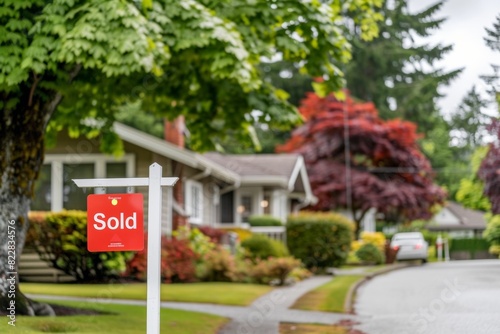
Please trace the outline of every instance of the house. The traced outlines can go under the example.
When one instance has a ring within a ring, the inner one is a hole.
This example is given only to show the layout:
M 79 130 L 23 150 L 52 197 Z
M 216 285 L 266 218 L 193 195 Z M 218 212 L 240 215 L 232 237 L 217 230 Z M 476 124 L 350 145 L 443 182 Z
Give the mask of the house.
M 173 188 L 165 187 L 163 191 L 162 230 L 164 234 L 170 235 L 173 228 L 182 222 L 187 222 L 193 225 L 226 226 L 241 226 L 248 221 L 248 216 L 256 214 L 270 214 L 284 222 L 289 213 L 314 202 L 303 158 L 295 154 L 263 155 L 224 155 L 216 153 L 199 154 L 185 149 L 182 131 L 182 122 L 177 121 L 166 123 L 165 132 L 166 141 L 120 123 L 114 123 L 114 131 L 123 140 L 125 154 L 119 158 L 100 153 L 98 140 L 83 138 L 73 139 L 61 133 L 58 139 L 57 146 L 46 151 L 44 163 L 35 190 L 35 196 L 31 206 L 31 210 L 58 211 L 63 209 L 86 210 L 86 198 L 91 189 L 79 189 L 71 179 L 89 178 L 147 177 L 149 166 L 155 161 L 163 167 L 163 177 L 175 176 L 181 179 Z M 107 188 L 108 193 L 142 192 L 144 196 L 145 208 L 147 208 L 147 189 L 143 187 L 132 188 Z
M 455 202 L 449 201 L 442 209 L 441 211 L 436 214 L 426 228 L 432 231 L 446 232 L 451 238 L 466 238 L 481 237 L 483 232 L 486 228 L 486 221 L 484 217 L 484 212 L 468 209 Z

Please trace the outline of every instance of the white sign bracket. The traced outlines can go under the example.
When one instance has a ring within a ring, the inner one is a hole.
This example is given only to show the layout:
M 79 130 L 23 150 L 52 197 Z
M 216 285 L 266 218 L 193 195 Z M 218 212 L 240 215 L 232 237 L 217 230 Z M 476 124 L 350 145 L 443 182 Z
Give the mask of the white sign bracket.
M 154 163 L 149 166 L 149 178 L 115 178 L 93 179 L 72 179 L 79 188 L 95 188 L 95 193 L 106 193 L 106 188 L 113 187 L 128 187 L 127 192 L 131 191 L 131 187 L 148 186 L 148 224 L 147 269 L 147 334 L 160 334 L 160 291 L 161 279 L 160 275 L 161 261 L 161 225 L 162 195 L 161 186 L 173 187 L 178 180 L 178 177 L 162 177 L 162 166 L 157 163 Z

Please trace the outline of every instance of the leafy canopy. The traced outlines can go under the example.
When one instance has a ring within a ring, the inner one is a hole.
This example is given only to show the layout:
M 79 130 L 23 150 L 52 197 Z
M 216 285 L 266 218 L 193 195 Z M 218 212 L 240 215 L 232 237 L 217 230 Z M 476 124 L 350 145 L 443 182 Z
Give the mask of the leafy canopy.
M 48 132 L 55 133 L 67 126 L 72 137 L 84 134 L 90 137 L 102 136 L 103 150 L 119 151 L 121 147 L 111 129 L 115 113 L 130 103 L 139 103 L 142 110 L 173 118 L 185 113 L 193 149 L 211 149 L 227 129 L 238 130 L 241 138 L 246 137 L 253 122 L 250 112 L 260 110 L 259 122 L 278 128 L 297 123 L 300 119 L 294 107 L 286 102 L 287 95 L 262 79 L 259 63 L 278 54 L 285 60 L 300 64 L 302 72 L 325 79 L 317 88 L 327 93 L 342 86 L 342 73 L 337 66 L 350 58 L 350 47 L 340 28 L 344 13 L 360 11 L 355 20 L 361 24 L 364 37 L 369 38 L 377 34 L 375 8 L 380 5 L 380 0 L 317 1 L 251 0 L 107 0 L 3 0 L 0 9 L 0 89 L 4 94 L 0 106 L 7 112 L 27 107 L 21 103 L 23 97 L 29 97 L 30 105 L 59 106 L 53 115 L 48 112 L 46 119 L 52 118 Z
M 373 104 L 355 101 L 348 94 L 344 103 L 331 95 L 323 99 L 313 93 L 309 93 L 299 109 L 306 120 L 305 124 L 296 129 L 287 143 L 278 149 L 283 152 L 297 152 L 303 154 L 313 189 L 319 200 L 315 208 L 322 210 L 345 208 L 352 208 L 353 216 L 359 224 L 365 213 L 371 208 L 385 214 L 386 218 L 398 220 L 407 219 L 431 218 L 433 205 L 444 202 L 445 192 L 433 183 L 431 165 L 419 150 L 417 143 L 418 137 L 415 124 L 397 119 L 385 121 L 380 118 Z

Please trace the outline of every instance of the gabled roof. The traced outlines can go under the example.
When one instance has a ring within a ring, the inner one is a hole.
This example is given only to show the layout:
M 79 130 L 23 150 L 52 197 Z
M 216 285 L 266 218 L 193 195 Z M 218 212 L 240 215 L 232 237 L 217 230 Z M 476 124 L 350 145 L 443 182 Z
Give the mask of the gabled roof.
M 486 221 L 484 217 L 485 212 L 469 209 L 464 207 L 458 203 L 450 201 L 448 201 L 446 205 L 443 209 L 447 210 L 458 219 L 459 223 L 458 224 L 442 225 L 428 225 L 427 227 L 431 230 L 484 230 L 486 227 Z
M 279 186 L 291 191 L 302 191 L 312 198 L 312 194 L 303 158 L 298 154 L 269 154 L 235 155 L 228 155 L 213 152 L 204 154 L 206 158 L 226 167 L 236 173 L 240 176 L 242 185 L 250 185 L 254 184 Z
M 120 123 L 116 122 L 114 124 L 114 130 L 122 140 L 146 149 L 150 151 L 177 161 L 185 165 L 205 171 L 207 175 L 212 175 L 226 182 L 233 184 L 238 184 L 240 181 L 240 176 L 232 171 L 205 158 L 199 154 L 177 146 L 173 144 L 133 128 Z
M 207 176 L 212 175 L 217 178 L 234 185 L 249 185 L 278 186 L 293 192 L 305 192 L 306 202 L 311 203 L 317 201 L 312 193 L 303 158 L 298 154 L 270 154 L 248 155 L 225 155 L 217 153 L 198 154 L 118 122 L 114 122 L 114 130 L 122 140 L 169 158 L 191 167 L 202 170 Z
M 450 201 L 447 204 L 446 208 L 452 213 L 459 219 L 461 225 L 486 227 L 486 221 L 484 217 L 485 212 L 469 209 L 464 207 L 458 203 Z

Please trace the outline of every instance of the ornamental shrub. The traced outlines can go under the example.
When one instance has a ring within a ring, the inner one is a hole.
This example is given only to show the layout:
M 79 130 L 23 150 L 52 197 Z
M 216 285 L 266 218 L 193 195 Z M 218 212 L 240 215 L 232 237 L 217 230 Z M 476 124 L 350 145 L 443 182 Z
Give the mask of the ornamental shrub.
M 215 242 L 213 243 L 221 244 L 224 237 L 227 233 L 226 231 L 208 226 L 200 226 L 198 228 L 201 233 L 210 238 L 210 241 Z
M 282 224 L 281 220 L 273 216 L 269 215 L 253 215 L 249 217 L 249 221 L 248 221 L 251 226 L 282 226 Z
M 218 245 L 218 247 L 205 254 L 197 266 L 197 277 L 204 281 L 215 282 L 213 281 L 226 282 L 235 281 L 237 278 L 237 268 L 235 258 L 224 248 Z
M 217 244 L 211 241 L 210 237 L 209 237 L 204 234 L 197 228 L 191 228 L 188 226 L 181 226 L 175 231 L 173 233 L 174 238 L 178 240 L 186 240 L 189 244 L 191 250 L 195 252 L 200 260 L 206 254 L 212 250 L 216 248 Z
M 375 245 L 372 243 L 364 243 L 355 253 L 356 257 L 364 264 L 381 264 L 385 262 L 385 257 L 381 250 Z
M 295 269 L 301 267 L 301 262 L 293 257 L 283 257 L 279 258 L 271 257 L 266 260 L 259 260 L 251 270 L 251 275 L 254 280 L 258 283 L 265 284 L 269 284 L 274 282 L 277 285 L 281 286 L 285 284 L 290 273 Z
M 105 282 L 118 277 L 126 268 L 126 261 L 133 256 L 133 252 L 108 252 L 92 253 L 87 250 L 87 213 L 82 211 L 63 211 L 58 213 L 32 212 L 29 217 L 30 225 L 27 236 L 26 247 L 32 247 L 39 255 L 42 260 L 49 263 L 55 268 L 61 270 L 75 278 L 79 282 Z
M 195 263 L 198 257 L 196 253 L 190 248 L 189 240 L 178 240 L 174 238 L 169 239 L 166 237 L 162 237 L 161 244 L 161 280 L 167 283 L 192 282 L 196 280 Z M 127 268 L 125 276 L 134 278 L 140 280 L 145 280 L 147 277 L 147 235 L 145 241 L 145 247 L 143 251 L 137 252 L 131 260 L 127 262 Z
M 369 243 L 375 245 L 379 250 L 383 251 L 386 241 L 385 235 L 383 233 L 379 232 L 369 232 L 363 231 L 360 236 L 362 243 L 363 244 L 367 244 Z
M 333 267 L 338 267 L 344 264 L 348 255 L 353 237 L 354 226 L 353 222 L 341 215 L 336 213 L 312 212 L 301 212 L 295 215 L 289 216 L 287 226 L 287 244 L 291 255 L 301 260 L 307 268 L 316 271 L 323 271 L 328 268 Z
M 248 251 L 249 257 L 254 260 L 259 259 L 266 259 L 269 257 L 281 257 L 289 255 L 288 250 L 284 244 L 278 241 L 270 239 L 270 238 L 262 234 L 253 234 L 251 237 L 245 240 L 241 244 L 241 246 Z

